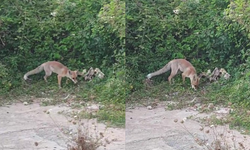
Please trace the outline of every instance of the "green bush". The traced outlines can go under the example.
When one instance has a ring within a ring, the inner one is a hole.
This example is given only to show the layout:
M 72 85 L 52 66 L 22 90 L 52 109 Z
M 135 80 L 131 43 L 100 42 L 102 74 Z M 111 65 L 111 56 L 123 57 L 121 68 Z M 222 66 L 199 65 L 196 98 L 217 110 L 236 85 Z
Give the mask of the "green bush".
M 198 1 L 188 0 L 185 1 L 177 0 L 144 1 L 140 0 L 135 2 L 131 0 L 127 2 L 127 17 L 126 52 L 126 65 L 131 71 L 129 74 L 130 83 L 139 88 L 142 82 L 140 81 L 149 73 L 163 67 L 166 63 L 175 58 L 185 58 L 188 60 L 195 66 L 198 73 L 217 67 L 222 67 L 226 69 L 232 74 L 237 72 L 235 68 L 244 63 L 249 55 L 248 51 L 249 47 L 248 29 L 242 23 L 232 20 L 226 13 L 230 4 L 229 1 L 216 0 L 210 1 L 202 0 Z M 162 78 L 156 78 L 162 80 Z
M 108 70 L 114 63 L 118 63 L 122 53 L 124 53 L 125 19 L 125 2 L 121 0 L 92 0 L 84 1 L 78 0 L 68 1 L 70 0 L 60 1 L 55 0 L 47 1 L 25 1 L 3 0 L 0 5 L 0 56 L 1 60 L 6 66 L 6 68 L 10 68 L 10 72 L 17 75 L 12 75 L 11 83 L 18 87 L 22 84 L 20 78 L 28 71 L 47 61 L 52 60 L 59 61 L 73 70 L 78 69 L 94 67 L 98 67 L 102 70 Z
M 0 82 L 1 80 L 0 85 L 0 89 L 2 89 L 0 92 L 1 94 L 1 92 L 5 92 L 9 90 L 10 89 L 12 85 L 10 81 L 11 77 L 10 79 L 10 75 L 8 70 L 0 61 Z

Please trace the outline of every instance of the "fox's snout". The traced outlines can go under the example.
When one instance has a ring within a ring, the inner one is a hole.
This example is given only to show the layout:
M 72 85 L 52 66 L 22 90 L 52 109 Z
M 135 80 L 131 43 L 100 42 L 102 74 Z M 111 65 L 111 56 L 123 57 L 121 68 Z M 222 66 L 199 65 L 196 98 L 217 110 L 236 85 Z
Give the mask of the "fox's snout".
M 78 82 L 77 79 L 78 73 L 79 75 L 78 71 L 69 71 L 69 76 L 70 74 L 69 78 L 76 84 Z

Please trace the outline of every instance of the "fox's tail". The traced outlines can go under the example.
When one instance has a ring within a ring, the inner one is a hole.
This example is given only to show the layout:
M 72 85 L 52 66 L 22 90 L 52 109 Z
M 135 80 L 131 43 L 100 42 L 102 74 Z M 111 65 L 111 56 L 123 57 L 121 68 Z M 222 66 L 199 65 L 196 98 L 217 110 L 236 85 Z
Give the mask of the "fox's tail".
M 170 70 L 171 66 L 171 63 L 169 63 L 164 66 L 164 67 L 159 70 L 154 72 L 147 75 L 148 80 L 149 79 L 153 77 L 164 73 Z
M 25 79 L 23 80 L 27 80 L 28 78 L 28 76 L 39 73 L 44 70 L 44 66 L 42 65 L 38 66 L 37 68 L 26 73 L 23 78 Z

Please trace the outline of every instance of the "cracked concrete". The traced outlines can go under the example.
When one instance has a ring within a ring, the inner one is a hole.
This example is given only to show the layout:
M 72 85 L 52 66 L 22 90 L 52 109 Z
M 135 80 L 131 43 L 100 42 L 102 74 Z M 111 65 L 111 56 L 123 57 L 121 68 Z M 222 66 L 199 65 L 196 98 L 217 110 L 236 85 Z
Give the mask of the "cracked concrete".
M 71 107 L 61 106 L 41 106 L 37 103 L 31 104 L 26 106 L 21 103 L 17 103 L 9 106 L 1 107 L 0 112 L 0 149 L 7 150 L 66 150 L 68 144 L 72 144 L 73 138 L 79 126 L 78 123 L 73 123 L 70 117 L 59 113 L 71 111 Z M 87 128 L 92 129 L 96 126 L 98 133 L 101 132 L 104 134 L 104 138 L 111 143 L 106 145 L 106 149 L 112 150 L 125 150 L 125 130 L 118 128 L 108 128 L 103 124 L 97 123 L 95 119 L 90 120 L 82 120 L 81 125 L 83 124 L 87 126 Z M 89 129 L 89 134 L 95 134 L 93 129 L 91 132 Z M 104 150 L 105 148 L 102 146 L 97 149 L 100 150 Z
M 197 121 L 195 117 L 207 116 L 198 112 L 198 111 L 187 108 L 180 110 L 166 111 L 164 105 L 161 105 L 154 109 L 149 110 L 145 107 L 137 107 L 133 109 L 127 109 L 126 114 L 126 149 L 129 150 L 205 150 L 210 147 L 214 147 L 215 138 L 219 139 L 222 143 L 222 149 L 231 150 L 239 150 L 240 148 L 239 143 L 243 143 L 246 149 L 250 147 L 250 136 L 240 134 L 237 130 L 229 130 L 228 125 L 222 126 L 213 127 L 205 126 Z M 201 131 L 202 126 L 205 128 Z M 232 137 L 235 137 L 233 142 Z M 194 119 L 187 119 L 191 117 Z M 209 130 L 209 133 L 205 133 Z M 233 147 L 235 143 L 236 147 Z M 183 120 L 183 123 L 180 122 Z

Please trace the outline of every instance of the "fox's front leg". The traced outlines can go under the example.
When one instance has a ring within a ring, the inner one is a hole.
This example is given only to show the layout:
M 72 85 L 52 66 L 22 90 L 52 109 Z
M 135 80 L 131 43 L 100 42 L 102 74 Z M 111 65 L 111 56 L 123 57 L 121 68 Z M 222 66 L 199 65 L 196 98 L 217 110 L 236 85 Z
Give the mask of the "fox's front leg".
M 61 87 L 61 78 L 63 78 L 59 75 L 57 76 L 58 78 L 58 83 L 60 89 Z

